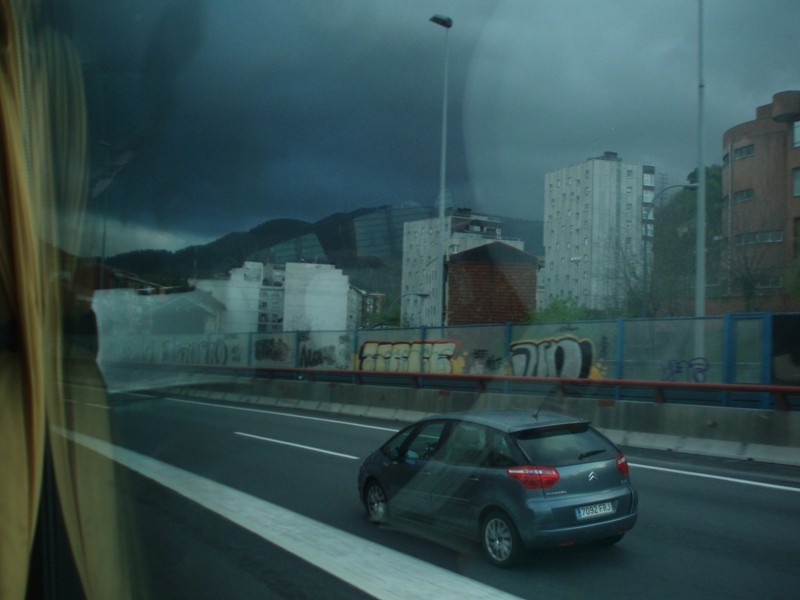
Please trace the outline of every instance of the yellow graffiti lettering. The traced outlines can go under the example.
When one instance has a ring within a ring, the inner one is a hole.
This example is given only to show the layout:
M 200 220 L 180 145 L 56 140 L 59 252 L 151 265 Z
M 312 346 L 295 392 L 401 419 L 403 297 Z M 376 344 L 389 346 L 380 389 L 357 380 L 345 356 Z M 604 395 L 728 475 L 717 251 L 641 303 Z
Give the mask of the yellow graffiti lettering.
M 359 362 L 359 370 L 375 372 L 418 373 L 450 374 L 456 372 L 454 368 L 454 358 L 456 351 L 457 343 L 453 341 L 440 341 L 410 342 L 406 341 L 388 342 L 377 342 L 371 341 L 362 343 Z M 463 369 L 463 358 L 455 361 Z

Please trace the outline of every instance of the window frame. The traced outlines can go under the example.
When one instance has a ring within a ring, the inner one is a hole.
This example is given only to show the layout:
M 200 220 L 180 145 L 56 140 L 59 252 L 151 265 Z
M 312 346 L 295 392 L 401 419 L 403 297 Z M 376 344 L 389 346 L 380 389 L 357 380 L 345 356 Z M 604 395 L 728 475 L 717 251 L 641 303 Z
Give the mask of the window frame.
M 734 160 L 742 160 L 754 156 L 755 152 L 755 148 L 753 143 L 734 149 Z

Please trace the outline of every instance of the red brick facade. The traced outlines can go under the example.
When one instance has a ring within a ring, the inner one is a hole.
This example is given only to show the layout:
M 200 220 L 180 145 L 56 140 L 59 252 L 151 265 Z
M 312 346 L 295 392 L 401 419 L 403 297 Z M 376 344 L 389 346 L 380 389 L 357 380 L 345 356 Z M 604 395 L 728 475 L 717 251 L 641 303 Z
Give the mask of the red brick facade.
M 497 242 L 452 255 L 449 261 L 447 275 L 447 325 L 485 324 L 492 323 L 520 322 L 536 309 L 537 261 L 536 257 L 500 242 Z
M 797 301 L 788 291 L 786 286 L 798 254 L 798 234 L 800 230 L 800 198 L 793 186 L 793 179 L 800 168 L 800 150 L 794 124 L 800 117 L 800 91 L 775 93 L 771 104 L 758 107 L 755 120 L 740 124 L 728 130 L 723 137 L 724 164 L 722 186 L 726 200 L 722 220 L 723 248 L 721 270 L 721 296 L 709 305 L 709 310 L 792 310 L 798 308 Z

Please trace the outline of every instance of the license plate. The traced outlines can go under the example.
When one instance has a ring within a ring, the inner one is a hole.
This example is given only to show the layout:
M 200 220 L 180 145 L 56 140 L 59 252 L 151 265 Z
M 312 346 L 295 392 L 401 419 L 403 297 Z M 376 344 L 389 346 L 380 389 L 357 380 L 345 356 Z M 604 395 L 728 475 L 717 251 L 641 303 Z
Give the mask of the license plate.
M 602 503 L 596 504 L 576 508 L 576 516 L 578 520 L 588 519 L 607 514 L 613 513 L 614 509 L 611 502 L 606 502 Z

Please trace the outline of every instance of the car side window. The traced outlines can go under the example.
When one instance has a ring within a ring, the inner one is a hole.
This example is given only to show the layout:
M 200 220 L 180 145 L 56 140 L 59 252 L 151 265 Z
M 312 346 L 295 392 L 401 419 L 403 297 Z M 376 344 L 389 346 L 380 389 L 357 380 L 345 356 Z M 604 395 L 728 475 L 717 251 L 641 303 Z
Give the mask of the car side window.
M 489 444 L 489 452 L 487 458 L 487 466 L 494 467 L 508 467 L 516 464 L 510 442 L 506 435 L 499 432 L 495 431 L 491 437 Z
M 443 448 L 442 455 L 445 461 L 452 464 L 477 466 L 483 464 L 488 453 L 487 442 L 490 433 L 485 427 L 472 423 L 460 422 L 455 424 Z
M 406 456 L 426 460 L 436 457 L 441 445 L 442 437 L 446 427 L 447 421 L 433 421 L 422 426 L 411 440 L 406 449 Z
M 392 452 L 394 451 L 398 453 L 408 438 L 414 430 L 414 426 L 410 426 L 395 435 L 382 446 L 381 450 L 386 456 L 391 456 Z

